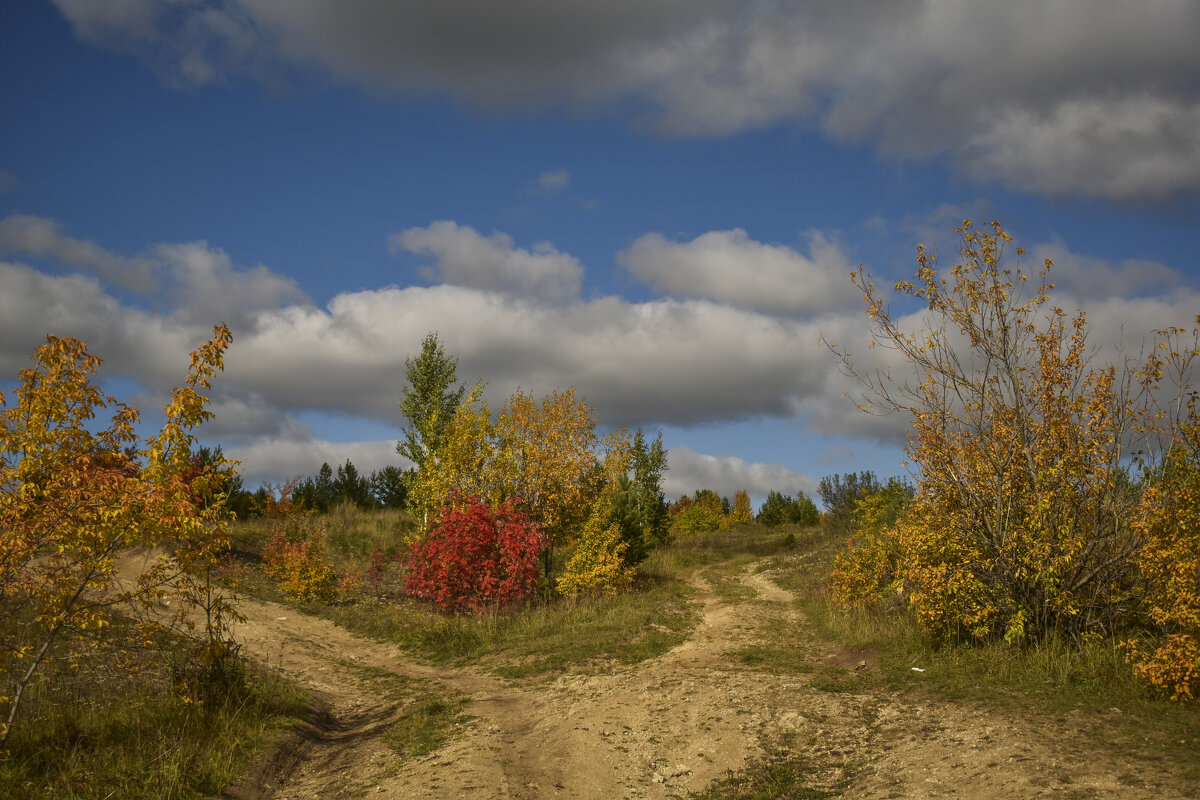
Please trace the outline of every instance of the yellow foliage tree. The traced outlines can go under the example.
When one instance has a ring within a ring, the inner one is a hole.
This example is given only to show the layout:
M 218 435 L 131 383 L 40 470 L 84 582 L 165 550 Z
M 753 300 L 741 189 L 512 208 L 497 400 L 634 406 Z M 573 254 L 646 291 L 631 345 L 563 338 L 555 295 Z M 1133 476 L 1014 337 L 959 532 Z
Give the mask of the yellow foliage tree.
M 740 489 L 735 491 L 732 508 L 729 517 L 731 523 L 749 523 L 753 521 L 753 510 L 748 492 Z
M 894 287 L 929 308 L 925 331 L 906 332 L 866 273 L 852 273 L 853 282 L 863 291 L 877 346 L 890 349 L 912 368 L 919 384 L 894 381 L 887 370 L 859 371 L 849 353 L 834 347 L 846 369 L 865 384 L 864 408 L 908 412 L 914 420 L 907 453 L 920 471 L 916 495 L 903 522 L 841 560 L 834 587 L 846 600 L 861 597 L 871 574 L 903 594 L 928 630 L 942 636 L 1004 637 L 1013 642 L 1054 632 L 1115 631 L 1136 599 L 1132 577 L 1138 545 L 1127 524 L 1138 502 L 1129 490 L 1125 469 L 1131 433 L 1152 422 L 1152 415 L 1132 398 L 1138 371 L 1110 366 L 1090 367 L 1085 316 L 1048 307 L 1051 262 L 1045 261 L 1036 290 L 1028 292 L 1029 276 L 1019 266 L 1005 266 L 1004 249 L 1012 240 L 997 222 L 980 231 L 966 221 L 960 228 L 962 262 L 943 274 L 932 255 L 919 248 L 917 276 Z M 1141 398 L 1150 395 L 1155 379 L 1152 369 L 1141 371 Z
M 0 741 L 6 739 L 18 714 L 24 692 L 41 666 L 51 659 L 56 642 L 65 644 L 67 659 L 80 655 L 78 648 L 102 640 L 110 626 L 110 609 L 115 605 L 146 608 L 168 591 L 183 600 L 175 623 L 191 625 L 187 611 L 198 606 L 206 615 L 205 635 L 198 656 L 207 667 L 219 671 L 230 651 L 225 629 L 232 611 L 208 579 L 208 571 L 228 544 L 228 516 L 223 507 L 221 464 L 201 466 L 192 458 L 193 428 L 211 416 L 204 393 L 232 338 L 224 325 L 214 328 L 213 339 L 193 353 L 187 382 L 174 391 L 161 432 L 144 441 L 133 431 L 140 413 L 102 392 L 92 381 L 100 361 L 77 339 L 50 336 L 34 355 L 34 367 L 20 371 L 15 407 L 0 393 L 5 409 L 0 416 L 0 610 L 7 618 L 0 647 L 0 676 L 4 679 Z M 169 556 L 148 568 L 131 587 L 115 579 L 117 554 L 131 546 L 152 547 L 170 541 Z M 99 410 L 114 409 L 108 426 L 97 431 L 92 422 Z
M 530 517 L 539 523 L 551 546 L 564 544 L 589 515 L 594 489 L 591 478 L 599 463 L 596 451 L 597 442 L 593 409 L 577 396 L 574 387 L 562 392 L 554 391 L 539 402 L 521 390 L 511 396 L 495 427 L 496 467 L 503 471 L 494 478 L 504 489 L 505 497 L 520 497 Z
M 603 442 L 605 457 L 600 468 L 593 471 L 590 486 L 592 497 L 588 517 L 575 543 L 575 549 L 556 585 L 557 590 L 569 596 L 589 595 L 615 596 L 631 586 L 634 570 L 625 562 L 625 555 L 630 543 L 623 537 L 620 525 L 611 519 L 614 498 L 623 485 L 621 479 L 626 476 L 633 464 L 634 452 L 631 439 L 623 428 L 608 435 Z
M 496 478 L 506 470 L 496 465 L 497 453 L 494 440 L 494 426 L 488 406 L 482 399 L 482 384 L 477 384 L 456 410 L 452 420 L 445 430 L 436 448 L 428 453 L 418 472 L 409 497 L 410 507 L 423 519 L 426 530 L 437 522 L 434 516 L 439 509 L 447 505 L 453 489 L 457 489 L 464 500 L 477 496 L 495 506 L 505 499 L 504 487 Z
M 478 385 L 459 407 L 438 448 L 429 454 L 418 473 L 410 501 L 416 510 L 424 514 L 428 525 L 434 524 L 433 512 L 447 504 L 454 488 L 465 502 L 475 495 L 493 506 L 519 498 L 522 510 L 541 527 L 551 548 L 567 543 L 580 530 L 593 508 L 598 462 L 594 412 L 572 389 L 547 395 L 539 402 L 521 390 L 511 396 L 493 423 L 488 405 L 481 400 L 482 387 Z M 545 563 L 551 562 L 548 548 Z

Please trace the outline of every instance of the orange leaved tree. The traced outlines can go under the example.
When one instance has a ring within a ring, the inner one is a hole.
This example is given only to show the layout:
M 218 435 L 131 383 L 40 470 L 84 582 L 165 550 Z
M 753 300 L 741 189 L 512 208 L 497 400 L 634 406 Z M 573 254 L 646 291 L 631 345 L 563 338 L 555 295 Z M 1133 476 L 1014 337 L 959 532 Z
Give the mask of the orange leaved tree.
M 0 564 L 0 613 L 4 616 L 0 646 L 0 743 L 6 739 L 20 709 L 22 697 L 40 667 L 57 653 L 76 658 L 81 647 L 103 640 L 116 604 L 143 611 L 168 592 L 182 599 L 175 622 L 194 627 L 190 610 L 201 610 L 205 631 L 196 657 L 214 671 L 226 663 L 230 645 L 226 632 L 231 609 L 206 578 L 219 553 L 227 547 L 227 515 L 223 508 L 221 464 L 201 466 L 192 458 L 193 428 L 211 416 L 204 393 L 232 338 L 227 328 L 220 324 L 209 341 L 193 353 L 186 384 L 174 390 L 162 431 L 144 440 L 135 433 L 139 411 L 103 393 L 93 381 L 100 360 L 77 339 L 50 336 L 32 357 L 35 365 L 20 372 L 15 406 L 0 392 Z M 149 548 L 167 544 L 167 552 L 133 581 L 123 582 L 117 576 L 119 552 L 133 546 Z M 112 411 L 106 428 L 93 422 L 102 410 Z

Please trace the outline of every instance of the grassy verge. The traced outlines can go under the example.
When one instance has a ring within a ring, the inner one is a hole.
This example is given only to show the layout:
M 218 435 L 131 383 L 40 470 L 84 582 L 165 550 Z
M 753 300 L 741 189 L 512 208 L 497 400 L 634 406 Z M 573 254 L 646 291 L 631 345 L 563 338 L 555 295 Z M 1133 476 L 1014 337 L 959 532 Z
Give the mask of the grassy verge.
M 135 660 L 136 676 L 115 668 L 111 658 L 102 654 L 81 660 L 73 667 L 66 664 L 48 667 L 33 684 L 0 761 L 0 795 L 37 800 L 131 798 L 135 800 L 204 798 L 218 795 L 264 747 L 307 714 L 307 696 L 278 677 L 250 668 L 224 699 L 201 708 L 184 702 L 172 689 L 170 672 L 162 665 L 172 654 L 149 649 L 125 654 Z
M 935 646 L 908 615 L 898 611 L 838 609 L 830 594 L 827 581 L 840 540 L 815 530 L 802 540 L 796 552 L 776 557 L 764 565 L 780 585 L 794 593 L 816 635 L 855 650 L 867 649 L 879 652 L 879 673 L 830 675 L 831 688 L 849 681 L 851 690 L 877 686 L 907 693 L 926 694 L 946 700 L 972 702 L 1032 719 L 1062 720 L 1067 714 L 1087 719 L 1098 749 L 1132 754 L 1148 763 L 1173 763 L 1185 778 L 1200 778 L 1200 715 L 1194 705 L 1173 703 L 1153 696 L 1136 679 L 1113 639 L 1084 642 L 1049 640 L 1033 646 L 1016 647 L 1004 644 Z
M 333 603 L 308 603 L 300 607 L 306 612 L 324 617 L 365 636 L 400 644 L 412 654 L 432 663 L 478 663 L 507 678 L 534 678 L 568 671 L 589 671 L 651 659 L 683 641 L 698 620 L 686 576 L 696 569 L 723 563 L 738 565 L 781 550 L 783 535 L 753 526 L 739 526 L 729 530 L 688 537 L 655 551 L 639 568 L 634 591 L 615 598 L 571 599 L 553 596 L 512 612 L 486 615 L 446 615 L 388 592 L 374 592 L 367 588 Z M 400 550 L 413 521 L 395 512 L 381 523 L 381 513 L 340 509 L 316 520 L 326 531 L 330 557 L 339 570 L 365 572 L 368 558 L 377 546 L 390 551 Z M 283 601 L 282 593 L 257 568 L 258 555 L 269 534 L 269 522 L 240 523 L 235 532 L 239 562 L 239 590 L 270 600 Z M 719 569 L 712 579 L 717 592 L 737 593 L 735 582 Z M 559 570 L 567 554 L 559 552 L 557 561 Z
M 427 682 L 393 673 L 385 670 L 342 661 L 343 666 L 357 673 L 368 682 L 381 698 L 398 706 L 400 711 L 383 736 L 385 742 L 403 758 L 415 758 L 437 750 L 452 738 L 457 730 L 472 719 L 463 713 L 467 701 L 465 696 L 444 690 L 434 691 Z

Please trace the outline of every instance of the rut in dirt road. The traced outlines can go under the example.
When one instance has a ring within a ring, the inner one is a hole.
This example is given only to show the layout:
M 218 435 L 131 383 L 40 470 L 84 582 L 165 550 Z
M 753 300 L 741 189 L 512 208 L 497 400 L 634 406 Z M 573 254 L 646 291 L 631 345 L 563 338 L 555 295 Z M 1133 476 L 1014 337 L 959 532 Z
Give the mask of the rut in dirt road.
M 725 578 L 741 586 L 739 600 L 721 600 L 702 571 L 691 578 L 701 621 L 686 641 L 658 658 L 596 674 L 567 674 L 548 682 L 516 684 L 474 670 L 425 666 L 409 660 L 398 647 L 362 639 L 330 623 L 275 604 L 244 599 L 239 607 L 248 619 L 236 632 L 249 654 L 316 691 L 327 712 L 323 723 L 291 742 L 292 748 L 233 786 L 228 796 L 246 798 L 574 798 L 603 800 L 680 797 L 704 787 L 768 753 L 806 762 L 810 786 L 848 797 L 973 797 L 996 800 L 1070 793 L 1080 797 L 1123 798 L 1151 789 L 1158 798 L 1194 797 L 1187 787 L 1141 777 L 1135 765 L 1115 761 L 1097 765 L 1079 728 L 1068 723 L 1045 728 L 992 711 L 945 703 L 921 702 L 854 686 L 854 670 L 865 658 L 816 641 L 787 593 L 751 564 Z M 456 725 L 449 742 L 425 756 L 403 759 L 385 739 L 406 708 L 379 690 L 381 675 L 429 687 L 437 694 L 463 696 L 466 719 Z M 783 631 L 802 655 L 798 667 L 782 674 L 748 668 L 744 653 Z

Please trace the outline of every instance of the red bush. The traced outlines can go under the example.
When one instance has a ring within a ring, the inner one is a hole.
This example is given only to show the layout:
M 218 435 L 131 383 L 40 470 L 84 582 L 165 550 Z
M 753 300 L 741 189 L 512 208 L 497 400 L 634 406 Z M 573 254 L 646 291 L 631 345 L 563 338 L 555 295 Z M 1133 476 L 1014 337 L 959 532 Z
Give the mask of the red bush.
M 535 595 L 539 580 L 538 560 L 546 545 L 546 539 L 539 526 L 511 503 L 504 503 L 493 510 L 476 496 L 463 505 L 455 495 L 451 497 L 450 505 L 440 511 L 437 527 L 409 550 L 406 589 L 410 596 L 429 602 L 443 610 L 489 611 L 512 606 Z

